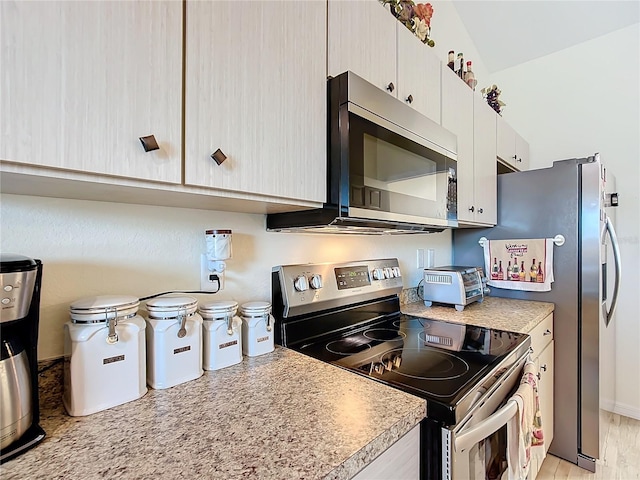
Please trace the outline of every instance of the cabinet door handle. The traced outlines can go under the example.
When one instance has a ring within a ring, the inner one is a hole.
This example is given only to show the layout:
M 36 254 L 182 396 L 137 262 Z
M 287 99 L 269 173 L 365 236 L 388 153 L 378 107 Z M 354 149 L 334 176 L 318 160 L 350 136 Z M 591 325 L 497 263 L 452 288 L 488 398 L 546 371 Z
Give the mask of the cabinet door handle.
M 211 158 L 215 161 L 217 165 L 221 165 L 227 158 L 225 154 L 218 148 L 212 155 L 211 153 Z
M 517 158 L 516 161 L 518 162 L 522 162 L 522 158 Z
M 541 366 L 540 365 L 540 369 L 544 372 L 548 371 L 547 370 L 547 365 L 545 364 Z
M 411 94 L 406 98 L 406 102 L 410 104 L 413 102 L 413 98 Z
M 552 332 L 548 329 L 546 329 L 546 330 L 543 334 L 543 336 L 546 336 L 551 335 Z
M 470 212 L 474 212 L 475 210 L 474 206 L 472 206 L 468 209 Z
M 394 84 L 391 81 L 387 86 L 387 88 L 386 88 L 389 92 L 393 92 L 395 88 Z
M 515 160 L 517 160 L 517 155 L 514 155 L 512 158 Z
M 148 136 L 140 137 L 138 138 L 141 142 L 146 153 L 147 152 L 157 150 L 160 148 L 153 134 Z

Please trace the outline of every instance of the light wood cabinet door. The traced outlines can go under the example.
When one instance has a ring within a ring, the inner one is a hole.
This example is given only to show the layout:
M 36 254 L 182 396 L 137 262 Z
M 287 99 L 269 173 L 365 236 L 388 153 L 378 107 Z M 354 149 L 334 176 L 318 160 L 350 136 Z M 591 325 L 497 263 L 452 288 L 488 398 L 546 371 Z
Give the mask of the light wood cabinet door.
M 540 377 L 538 384 L 540 407 L 542 417 L 545 446 L 545 453 L 548 449 L 550 444 L 553 439 L 554 427 L 554 406 L 553 404 L 554 390 L 553 380 L 554 376 L 554 350 L 555 342 L 551 341 L 541 353 L 536 360 Z
M 458 219 L 461 223 L 465 221 L 474 222 L 476 209 L 474 187 L 474 150 L 473 145 L 474 135 L 473 110 L 474 104 L 472 90 L 463 82 L 448 68 L 442 68 L 441 72 L 442 78 L 442 126 L 449 130 L 457 136 L 457 181 Z
M 475 207 L 474 218 L 475 222 L 487 225 L 495 225 L 497 221 L 497 180 L 496 157 L 496 130 L 495 113 L 480 96 L 474 95 L 474 139 L 473 143 L 474 149 L 474 203 Z
M 398 82 L 397 89 L 399 99 L 409 104 L 418 111 L 435 122 L 440 123 L 441 107 L 441 71 L 440 73 L 441 63 L 435 54 L 401 23 L 396 21 L 398 50 L 397 55 L 397 78 Z
M 419 424 L 407 433 L 352 478 L 352 480 L 386 480 L 391 479 L 416 480 L 420 479 L 420 427 Z
M 181 183 L 181 96 L 182 4 L 174 1 L 99 2 L 46 2 L 2 1 L 0 5 L 0 125 L 0 160 L 77 171 L 171 183 Z M 160 150 L 145 152 L 139 138 L 154 134 Z
M 319 202 L 326 201 L 326 23 L 326 2 L 313 0 L 297 4 L 286 1 L 246 1 L 186 2 L 185 156 L 185 184 Z M 219 148 L 227 158 L 219 165 L 210 157 Z
M 396 97 L 396 25 L 397 21 L 391 14 L 388 7 L 383 6 L 376 0 L 328 0 L 327 45 L 328 43 L 327 75 L 336 76 L 349 70 L 385 91 L 392 82 L 394 86 L 392 95 Z M 306 30 L 310 25 L 308 20 L 303 22 Z
M 497 132 L 496 137 L 497 149 L 496 154 L 499 159 L 514 169 L 520 171 L 529 169 L 529 144 L 501 117 L 497 115 Z
M 529 169 L 530 163 L 530 150 L 529 143 L 522 137 L 516 132 L 515 141 L 515 148 L 516 162 L 518 165 L 518 169 L 522 171 Z

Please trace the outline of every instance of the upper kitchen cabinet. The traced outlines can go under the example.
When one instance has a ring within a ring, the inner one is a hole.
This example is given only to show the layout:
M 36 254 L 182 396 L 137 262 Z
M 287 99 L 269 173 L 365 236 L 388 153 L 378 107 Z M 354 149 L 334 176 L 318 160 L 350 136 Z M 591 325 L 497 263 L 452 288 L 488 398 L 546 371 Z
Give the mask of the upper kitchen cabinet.
M 354 1 L 328 0 L 328 21 L 327 35 L 328 53 L 327 64 L 328 68 L 327 75 L 336 76 L 348 70 L 365 79 L 382 89 L 389 90 L 395 97 L 397 80 L 396 65 L 396 26 L 397 22 L 388 9 L 376 0 Z M 305 27 L 314 27 L 306 20 Z
M 497 157 L 509 166 L 516 170 L 521 171 L 529 169 L 529 144 L 501 117 L 497 115 Z
M 474 211 L 469 213 L 468 220 L 482 225 L 495 225 L 497 221 L 497 181 L 496 158 L 496 130 L 495 113 L 481 96 L 474 94 L 474 140 L 473 144 L 474 156 Z
M 109 2 L 43 2 L 1 1 L 0 6 L 0 64 L 2 68 L 0 79 L 0 160 L 11 163 L 170 183 L 181 183 L 181 104 L 182 6 L 180 2 L 163 1 Z M 146 152 L 139 138 L 153 136 L 158 148 L 148 144 Z
M 496 188 L 497 183 L 496 162 L 496 134 L 495 113 L 485 103 L 481 97 L 477 95 L 449 68 L 442 68 L 442 125 L 457 136 L 458 157 L 457 166 L 458 217 L 460 224 L 473 225 L 495 225 L 497 219 Z
M 441 86 L 441 63 L 437 56 L 410 31 L 404 25 L 397 21 L 389 14 L 390 19 L 395 20 L 397 31 L 397 97 L 434 121 L 440 123 L 441 100 L 440 96 Z
M 256 2 L 225 1 L 207 2 L 186 2 L 185 115 L 185 184 L 189 185 L 323 203 L 326 195 L 326 29 L 326 3 L 321 1 L 297 2 L 282 1 Z
M 442 125 L 457 136 L 457 181 L 458 221 L 475 221 L 475 211 L 477 207 L 474 195 L 474 153 L 473 146 L 474 132 L 473 109 L 473 91 L 448 68 L 441 68 L 442 82 Z

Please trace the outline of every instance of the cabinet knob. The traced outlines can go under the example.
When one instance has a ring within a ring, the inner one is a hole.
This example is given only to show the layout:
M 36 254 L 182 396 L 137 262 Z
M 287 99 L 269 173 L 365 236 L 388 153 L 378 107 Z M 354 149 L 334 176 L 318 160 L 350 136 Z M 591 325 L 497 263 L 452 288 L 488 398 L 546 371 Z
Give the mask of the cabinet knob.
M 138 138 L 141 142 L 146 153 L 147 152 L 153 151 L 159 149 L 159 146 L 153 134 L 148 136 L 140 137 Z
M 225 154 L 219 149 L 217 149 L 212 155 L 211 153 L 211 158 L 218 164 L 216 165 L 221 165 L 227 158 Z
M 481 208 L 479 208 L 478 211 L 478 213 L 482 214 L 483 213 L 483 209 Z
M 544 372 L 548 371 L 547 370 L 547 368 L 546 364 L 541 366 L 540 365 L 540 369 Z
M 543 334 L 543 336 L 546 336 L 551 335 L 552 332 L 548 329 L 546 329 L 546 330 Z
M 518 162 L 522 162 L 522 158 L 516 158 L 517 163 Z
M 468 209 L 470 212 L 474 212 L 475 210 L 474 206 L 472 206 Z
M 413 102 L 413 98 L 411 94 L 406 98 L 406 102 L 410 104 Z
M 391 82 L 387 85 L 387 89 L 389 92 L 393 92 L 395 88 L 394 84 Z
M 514 155 L 512 158 L 515 160 L 517 160 L 517 155 Z

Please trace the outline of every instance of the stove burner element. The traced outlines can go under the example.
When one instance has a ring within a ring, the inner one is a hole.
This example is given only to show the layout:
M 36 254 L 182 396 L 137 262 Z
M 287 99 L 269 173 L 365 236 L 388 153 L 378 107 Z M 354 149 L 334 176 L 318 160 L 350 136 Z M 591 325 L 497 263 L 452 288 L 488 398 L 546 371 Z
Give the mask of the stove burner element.
M 465 360 L 449 353 L 433 348 L 426 347 L 418 349 L 408 348 L 401 348 L 392 350 L 381 356 L 380 361 L 384 366 L 389 360 L 394 361 L 395 357 L 402 356 L 401 368 L 394 370 L 397 374 L 408 377 L 427 380 L 448 380 L 460 377 L 466 374 L 469 370 L 469 365 Z
M 374 328 L 366 330 L 362 335 L 368 339 L 381 341 L 400 340 L 406 337 L 406 333 L 395 330 L 384 328 Z
M 365 339 L 354 337 L 350 337 L 330 342 L 325 346 L 326 350 L 334 354 L 346 356 L 362 352 L 371 348 L 371 346 Z

